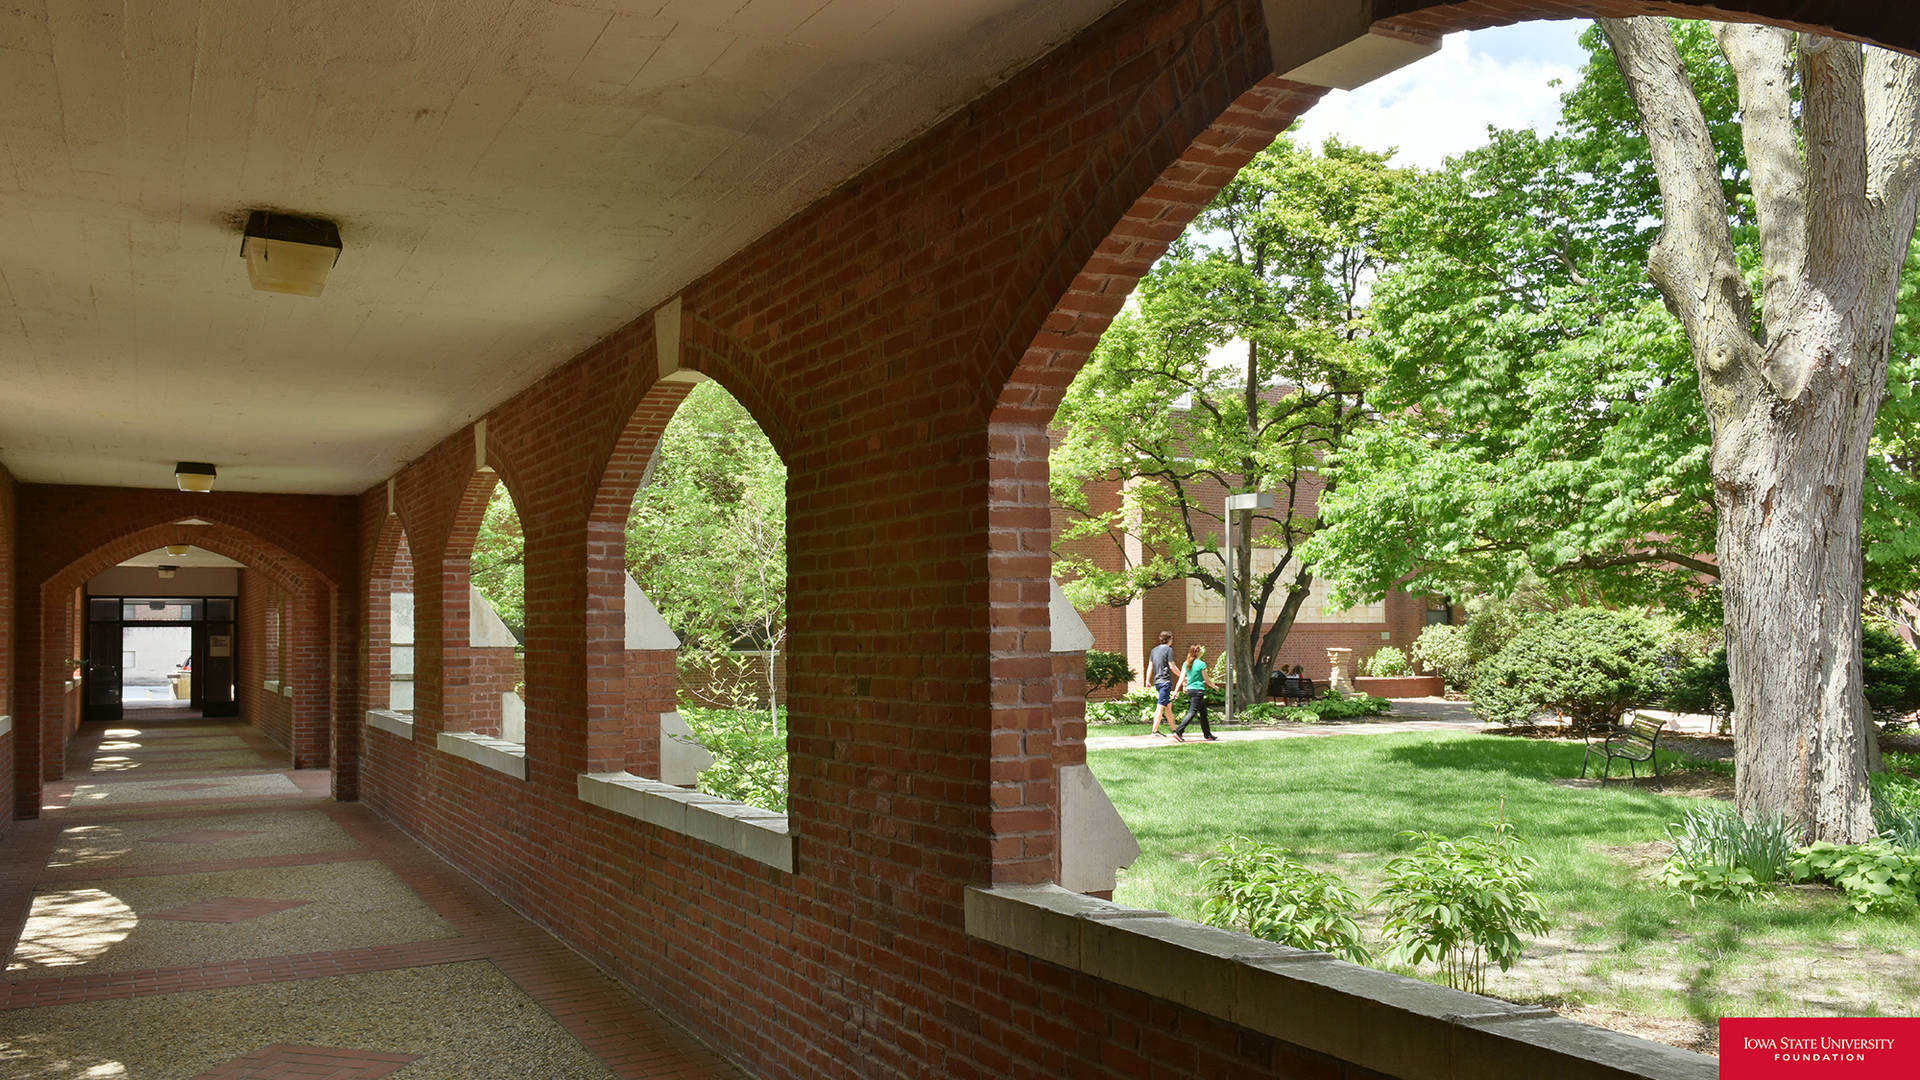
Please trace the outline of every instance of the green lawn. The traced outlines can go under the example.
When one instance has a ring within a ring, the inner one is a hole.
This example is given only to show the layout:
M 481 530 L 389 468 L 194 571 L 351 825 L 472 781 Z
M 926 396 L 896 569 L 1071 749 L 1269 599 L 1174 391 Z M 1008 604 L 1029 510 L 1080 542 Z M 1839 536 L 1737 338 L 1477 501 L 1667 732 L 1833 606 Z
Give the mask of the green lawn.
M 1455 836 L 1481 827 L 1501 801 L 1539 864 L 1535 878 L 1554 929 L 1513 972 L 1490 974 L 1489 991 L 1508 998 L 1574 1007 L 1576 1016 L 1708 1049 L 1711 1023 L 1723 1015 L 1910 1015 L 1920 1011 L 1920 948 L 1915 945 L 1915 912 L 1877 918 L 1856 915 L 1830 889 L 1785 889 L 1770 903 L 1688 902 L 1655 882 L 1665 824 L 1678 819 L 1690 800 L 1617 785 L 1603 790 L 1556 787 L 1551 779 L 1578 775 L 1580 744 L 1448 732 L 1224 742 L 1154 750 L 1114 749 L 1089 752 L 1089 762 L 1142 845 L 1143 855 L 1122 875 L 1116 901 L 1197 919 L 1203 885 L 1200 862 L 1227 837 L 1240 832 L 1290 849 L 1311 865 L 1338 869 L 1357 890 L 1370 897 L 1385 861 L 1412 846 L 1401 830 L 1430 830 Z

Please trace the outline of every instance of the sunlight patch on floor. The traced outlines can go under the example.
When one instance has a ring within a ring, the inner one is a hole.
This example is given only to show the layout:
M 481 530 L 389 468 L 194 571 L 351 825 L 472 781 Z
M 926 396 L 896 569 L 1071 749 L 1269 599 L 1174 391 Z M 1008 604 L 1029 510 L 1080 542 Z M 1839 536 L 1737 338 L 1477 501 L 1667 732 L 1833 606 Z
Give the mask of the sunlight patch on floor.
M 8 965 L 8 971 L 78 966 L 95 959 L 129 935 L 139 920 L 134 911 L 117 897 L 98 889 L 85 888 L 36 895 L 18 945 Z

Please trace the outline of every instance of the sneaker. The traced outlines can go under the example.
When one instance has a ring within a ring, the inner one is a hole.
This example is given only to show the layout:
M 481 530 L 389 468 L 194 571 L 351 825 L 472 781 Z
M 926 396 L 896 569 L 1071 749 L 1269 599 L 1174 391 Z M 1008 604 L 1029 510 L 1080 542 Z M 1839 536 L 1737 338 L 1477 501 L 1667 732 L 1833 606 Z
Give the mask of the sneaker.
M 1177 732 L 1172 735 L 1174 741 L 1183 743 L 1186 741 L 1183 736 Z
M 1220 741 L 1218 736 L 1213 736 L 1209 735 L 1204 737 L 1206 741 Z

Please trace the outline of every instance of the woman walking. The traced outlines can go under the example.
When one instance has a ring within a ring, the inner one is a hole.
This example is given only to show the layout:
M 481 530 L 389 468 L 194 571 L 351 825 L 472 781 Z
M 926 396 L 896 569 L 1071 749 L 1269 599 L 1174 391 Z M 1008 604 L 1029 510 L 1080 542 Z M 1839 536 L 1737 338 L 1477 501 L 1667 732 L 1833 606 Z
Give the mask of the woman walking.
M 1190 704 L 1189 711 L 1173 733 L 1175 742 L 1184 742 L 1184 731 L 1197 715 L 1200 721 L 1203 736 L 1208 741 L 1218 741 L 1216 736 L 1212 735 L 1207 715 L 1206 684 L 1205 674 L 1208 667 L 1204 660 L 1205 648 L 1201 645 L 1192 645 L 1180 673 L 1180 682 L 1187 688 Z

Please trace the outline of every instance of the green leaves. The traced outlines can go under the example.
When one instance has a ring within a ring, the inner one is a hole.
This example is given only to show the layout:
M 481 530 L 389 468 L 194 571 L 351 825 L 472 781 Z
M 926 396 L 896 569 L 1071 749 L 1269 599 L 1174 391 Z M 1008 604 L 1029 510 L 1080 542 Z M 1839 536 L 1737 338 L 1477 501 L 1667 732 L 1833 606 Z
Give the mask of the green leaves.
M 504 482 L 496 482 L 475 541 L 469 565 L 471 583 L 488 601 L 516 638 L 524 642 L 526 617 L 524 533 L 508 488 Z
M 1364 945 L 1357 919 L 1361 899 L 1331 874 L 1313 870 L 1291 857 L 1291 852 L 1237 835 L 1202 865 L 1208 876 L 1208 895 L 1201 912 L 1207 925 L 1243 930 L 1253 936 L 1298 948 L 1329 952 L 1357 963 L 1369 963 L 1372 955 Z
M 1521 844 L 1510 823 L 1498 818 L 1490 826 L 1491 835 L 1455 839 L 1427 832 L 1402 833 L 1420 841 L 1414 852 L 1391 861 L 1386 867 L 1386 881 L 1374 901 L 1387 904 L 1383 932 L 1394 958 L 1411 965 L 1439 963 L 1449 986 L 1475 993 L 1484 992 L 1486 965 L 1490 962 L 1508 971 L 1525 951 L 1521 934 L 1542 935 L 1549 929 L 1542 901 L 1532 889 L 1534 860 L 1520 853 Z
M 1764 895 L 1766 888 L 1788 875 L 1801 834 L 1797 825 L 1783 814 L 1771 814 L 1749 820 L 1730 805 L 1710 803 L 1691 808 L 1680 822 L 1667 825 L 1668 840 L 1676 849 L 1663 868 L 1662 881 L 1687 896 L 1690 906 L 1699 898 L 1745 900 Z
M 627 526 L 627 569 L 682 640 L 679 659 L 690 668 L 725 672 L 737 648 L 778 653 L 786 636 L 786 467 L 749 413 L 716 382 L 703 382 L 687 396 L 662 434 L 649 482 L 638 492 Z M 721 678 L 704 682 L 716 690 L 707 704 L 741 708 L 759 699 L 758 688 L 745 680 Z M 777 699 L 772 683 L 774 666 L 769 655 L 767 697 Z
M 1797 880 L 1819 880 L 1831 883 L 1843 891 L 1850 906 L 1860 913 L 1881 913 L 1906 907 L 1920 900 L 1920 852 L 1898 847 L 1889 839 L 1877 838 L 1864 844 L 1836 845 L 1826 841 L 1817 841 L 1800 851 L 1792 864 L 1792 875 Z
M 1594 729 L 1615 723 L 1625 709 L 1661 699 L 1666 686 L 1661 634 L 1647 618 L 1633 613 L 1600 608 L 1578 608 L 1532 617 L 1498 653 L 1476 666 L 1470 689 L 1475 713 L 1494 723 L 1528 725 L 1539 712 L 1550 710 L 1569 716 L 1577 728 Z

